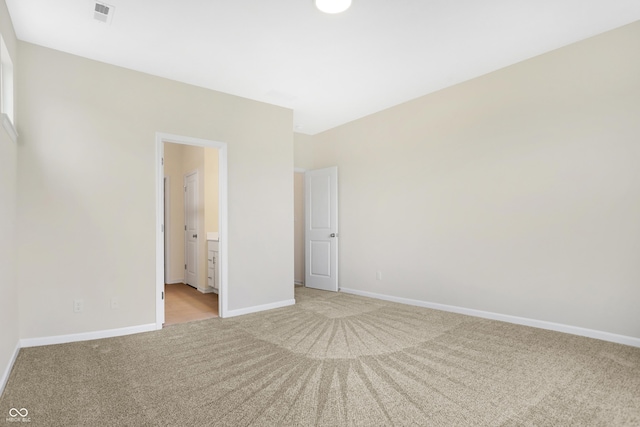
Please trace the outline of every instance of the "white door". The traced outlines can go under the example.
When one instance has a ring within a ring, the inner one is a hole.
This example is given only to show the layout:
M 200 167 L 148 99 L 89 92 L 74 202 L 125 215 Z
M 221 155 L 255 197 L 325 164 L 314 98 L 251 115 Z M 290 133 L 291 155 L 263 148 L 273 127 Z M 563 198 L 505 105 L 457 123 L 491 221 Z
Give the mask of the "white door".
M 197 262 L 198 258 L 198 172 L 194 171 L 186 175 L 184 182 L 185 195 L 184 199 L 185 209 L 185 283 L 197 288 L 198 286 L 197 276 L 198 268 Z
M 337 166 L 323 169 L 307 171 L 305 177 L 305 286 L 323 290 L 338 291 L 338 198 L 337 189 L 338 183 Z

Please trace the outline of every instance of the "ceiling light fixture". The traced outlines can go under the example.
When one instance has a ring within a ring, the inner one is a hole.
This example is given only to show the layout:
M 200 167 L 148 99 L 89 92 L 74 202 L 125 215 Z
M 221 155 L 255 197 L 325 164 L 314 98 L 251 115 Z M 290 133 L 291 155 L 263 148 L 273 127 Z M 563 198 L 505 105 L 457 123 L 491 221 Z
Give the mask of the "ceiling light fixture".
M 348 9 L 351 5 L 352 1 L 350 0 L 315 0 L 315 4 L 317 8 L 321 11 L 325 13 L 331 14 L 335 14 L 343 12 Z

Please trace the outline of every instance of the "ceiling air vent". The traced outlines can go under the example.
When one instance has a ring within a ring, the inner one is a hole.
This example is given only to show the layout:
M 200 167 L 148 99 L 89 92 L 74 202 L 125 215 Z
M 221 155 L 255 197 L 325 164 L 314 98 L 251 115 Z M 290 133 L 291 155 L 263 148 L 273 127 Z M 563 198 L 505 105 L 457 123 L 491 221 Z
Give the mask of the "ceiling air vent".
M 110 24 L 112 19 L 115 8 L 113 6 L 100 2 L 96 2 L 94 9 L 94 19 L 104 23 Z

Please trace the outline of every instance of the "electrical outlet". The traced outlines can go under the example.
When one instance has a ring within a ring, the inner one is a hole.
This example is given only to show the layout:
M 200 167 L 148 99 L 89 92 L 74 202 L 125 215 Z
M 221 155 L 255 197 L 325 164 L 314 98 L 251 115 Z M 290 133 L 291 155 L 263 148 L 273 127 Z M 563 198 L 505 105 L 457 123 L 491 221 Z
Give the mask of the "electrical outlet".
M 110 307 L 112 310 L 116 310 L 119 309 L 119 301 L 117 297 L 112 297 L 110 301 Z
M 73 302 L 73 312 L 76 313 L 82 313 L 84 309 L 83 299 L 74 299 Z
M 376 275 L 377 280 L 380 281 L 382 280 L 382 274 L 379 270 Z

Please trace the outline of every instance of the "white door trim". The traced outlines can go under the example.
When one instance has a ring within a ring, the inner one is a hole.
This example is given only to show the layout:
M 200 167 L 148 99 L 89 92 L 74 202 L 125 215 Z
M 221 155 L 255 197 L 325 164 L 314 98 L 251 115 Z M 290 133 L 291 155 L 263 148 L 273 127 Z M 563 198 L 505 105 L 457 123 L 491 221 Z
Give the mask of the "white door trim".
M 228 190 L 227 166 L 228 152 L 227 143 L 159 132 L 156 132 L 156 245 L 156 328 L 161 329 L 164 322 L 164 300 L 162 299 L 164 291 L 164 234 L 162 229 L 164 222 L 164 209 L 163 194 L 164 168 L 162 163 L 164 154 L 164 142 L 214 148 L 218 149 L 219 159 L 218 163 L 219 183 L 219 246 L 220 250 L 219 257 L 220 276 L 219 297 L 219 316 L 225 318 L 228 310 Z

